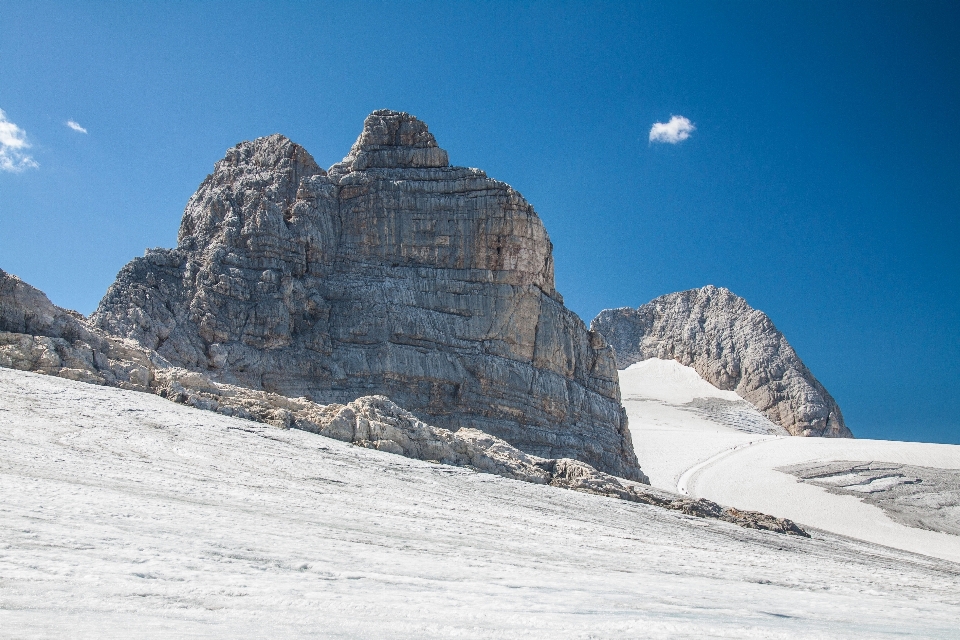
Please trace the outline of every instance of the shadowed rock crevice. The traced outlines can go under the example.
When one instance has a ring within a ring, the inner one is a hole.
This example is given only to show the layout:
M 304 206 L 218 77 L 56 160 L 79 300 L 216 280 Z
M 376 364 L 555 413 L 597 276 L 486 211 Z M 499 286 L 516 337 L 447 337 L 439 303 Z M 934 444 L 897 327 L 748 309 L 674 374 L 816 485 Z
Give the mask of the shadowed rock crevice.
M 720 389 L 733 391 L 752 404 L 771 421 L 797 436 L 854 437 L 845 424 L 839 406 L 804 364 L 767 315 L 749 306 L 744 299 L 723 288 L 705 287 L 662 296 L 636 309 L 624 308 L 603 311 L 591 322 L 591 329 L 601 334 L 614 349 L 618 368 L 623 369 L 636 362 L 653 358 L 672 360 L 693 368 L 706 380 Z
M 552 244 L 536 212 L 517 191 L 476 169 L 451 166 L 424 123 L 405 113 L 377 110 L 366 119 L 363 130 L 345 159 L 324 172 L 304 149 L 279 134 L 239 144 L 218 163 L 185 208 L 177 249 L 154 249 L 124 267 L 91 318 L 106 333 L 133 339 L 178 366 L 204 373 L 216 381 L 319 402 L 346 404 L 364 395 L 385 395 L 424 420 L 451 430 L 475 428 L 503 439 L 527 453 L 548 458 L 573 457 L 619 477 L 641 478 L 623 408 L 612 351 L 563 302 L 554 285 Z

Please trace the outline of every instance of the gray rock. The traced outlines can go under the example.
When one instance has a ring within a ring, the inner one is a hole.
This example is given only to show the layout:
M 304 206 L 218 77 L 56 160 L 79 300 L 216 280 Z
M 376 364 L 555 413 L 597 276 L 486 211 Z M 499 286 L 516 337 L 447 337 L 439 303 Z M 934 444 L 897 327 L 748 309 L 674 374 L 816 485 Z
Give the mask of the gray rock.
M 706 380 L 720 389 L 733 391 L 752 404 L 771 421 L 797 436 L 854 437 L 845 425 L 839 406 L 803 363 L 767 315 L 749 306 L 745 300 L 726 289 L 707 286 L 702 288 L 662 296 L 636 309 L 624 308 L 602 311 L 591 323 L 592 330 L 603 335 L 614 349 L 618 368 L 651 358 L 672 359 L 693 368 Z
M 325 173 L 305 150 L 279 134 L 239 144 L 222 159 L 186 205 L 176 250 L 154 249 L 124 267 L 91 320 L 108 334 L 131 338 L 176 365 L 201 372 L 219 382 L 318 402 L 346 404 L 362 396 L 386 395 L 424 421 L 454 431 L 471 427 L 500 438 L 530 454 L 546 458 L 572 457 L 623 478 L 642 478 L 622 407 L 612 351 L 564 303 L 554 287 L 552 246 L 538 215 L 517 191 L 475 169 L 452 167 L 423 122 L 405 113 L 378 111 L 370 115 L 348 156 Z
M 960 469 L 944 469 L 884 462 L 833 461 L 805 463 L 776 468 L 779 471 L 793 475 L 801 481 L 821 487 L 832 493 L 843 495 L 851 495 L 880 508 L 893 520 L 907 526 L 960 536 Z
M 79 381 L 141 391 L 149 391 L 153 382 L 153 372 L 156 366 L 163 366 L 162 358 L 148 352 L 135 344 L 107 336 L 88 325 L 81 314 L 52 305 L 45 294 L 14 276 L 0 269 L 0 366 L 72 379 Z

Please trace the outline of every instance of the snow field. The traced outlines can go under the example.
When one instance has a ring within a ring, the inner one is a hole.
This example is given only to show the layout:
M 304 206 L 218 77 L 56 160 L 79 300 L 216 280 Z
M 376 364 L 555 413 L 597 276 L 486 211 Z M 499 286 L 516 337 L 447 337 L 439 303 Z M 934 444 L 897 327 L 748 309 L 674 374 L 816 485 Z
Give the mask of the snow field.
M 834 494 L 812 484 L 800 482 L 792 475 L 775 470 L 779 467 L 811 461 L 883 461 L 949 469 L 960 469 L 960 446 L 886 441 L 807 438 L 785 438 L 741 449 L 702 468 L 689 481 L 688 490 L 692 495 L 788 518 L 805 524 L 856 538 L 945 559 L 960 563 L 960 537 L 903 525 L 889 518 L 881 508 L 863 502 L 855 496 Z
M 639 461 L 654 486 L 744 509 L 757 510 L 831 532 L 960 563 L 960 537 L 906 526 L 893 521 L 878 507 L 864 503 L 854 496 L 833 494 L 821 487 L 801 482 L 776 468 L 805 462 L 854 461 L 894 462 L 945 469 L 960 469 L 960 446 L 871 440 L 786 437 L 760 435 L 734 430 L 702 415 L 693 415 L 685 404 L 698 397 L 723 397 L 734 392 L 717 390 L 693 370 L 674 361 L 649 359 L 620 372 L 621 391 Z
M 653 638 L 680 637 L 803 638 L 960 637 L 960 566 L 824 534 L 810 540 L 754 531 L 652 507 L 520 482 L 363 449 L 307 433 L 282 430 L 181 406 L 156 397 L 0 368 L 0 638 L 334 637 L 379 638 Z

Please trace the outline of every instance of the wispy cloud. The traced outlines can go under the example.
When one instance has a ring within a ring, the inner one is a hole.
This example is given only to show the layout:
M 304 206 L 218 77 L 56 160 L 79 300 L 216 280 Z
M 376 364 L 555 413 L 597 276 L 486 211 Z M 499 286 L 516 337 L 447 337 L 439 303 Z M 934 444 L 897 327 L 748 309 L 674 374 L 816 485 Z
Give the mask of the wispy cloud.
M 65 123 L 70 129 L 87 135 L 88 131 L 74 120 L 70 119 Z
M 38 163 L 24 151 L 31 147 L 26 138 L 25 131 L 7 119 L 5 112 L 0 108 L 0 171 L 18 173 L 29 168 L 38 168 Z
M 692 122 L 686 117 L 674 115 L 667 123 L 654 123 L 649 133 L 649 142 L 658 142 L 676 144 L 689 138 L 691 134 L 696 128 Z

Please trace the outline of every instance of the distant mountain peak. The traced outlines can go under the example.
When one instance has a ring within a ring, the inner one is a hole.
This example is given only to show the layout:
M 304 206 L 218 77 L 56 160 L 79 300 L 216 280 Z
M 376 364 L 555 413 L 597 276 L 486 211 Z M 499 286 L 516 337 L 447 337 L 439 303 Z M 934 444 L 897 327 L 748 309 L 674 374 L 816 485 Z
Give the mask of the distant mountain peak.
M 601 334 L 614 349 L 618 368 L 623 369 L 634 363 L 651 358 L 674 360 L 693 368 L 705 379 L 720 389 L 733 391 L 755 406 L 770 420 L 796 436 L 853 437 L 836 402 L 800 359 L 785 338 L 766 314 L 751 307 L 745 299 L 724 288 L 708 286 L 661 296 L 639 307 L 604 310 L 591 322 L 591 329 Z

